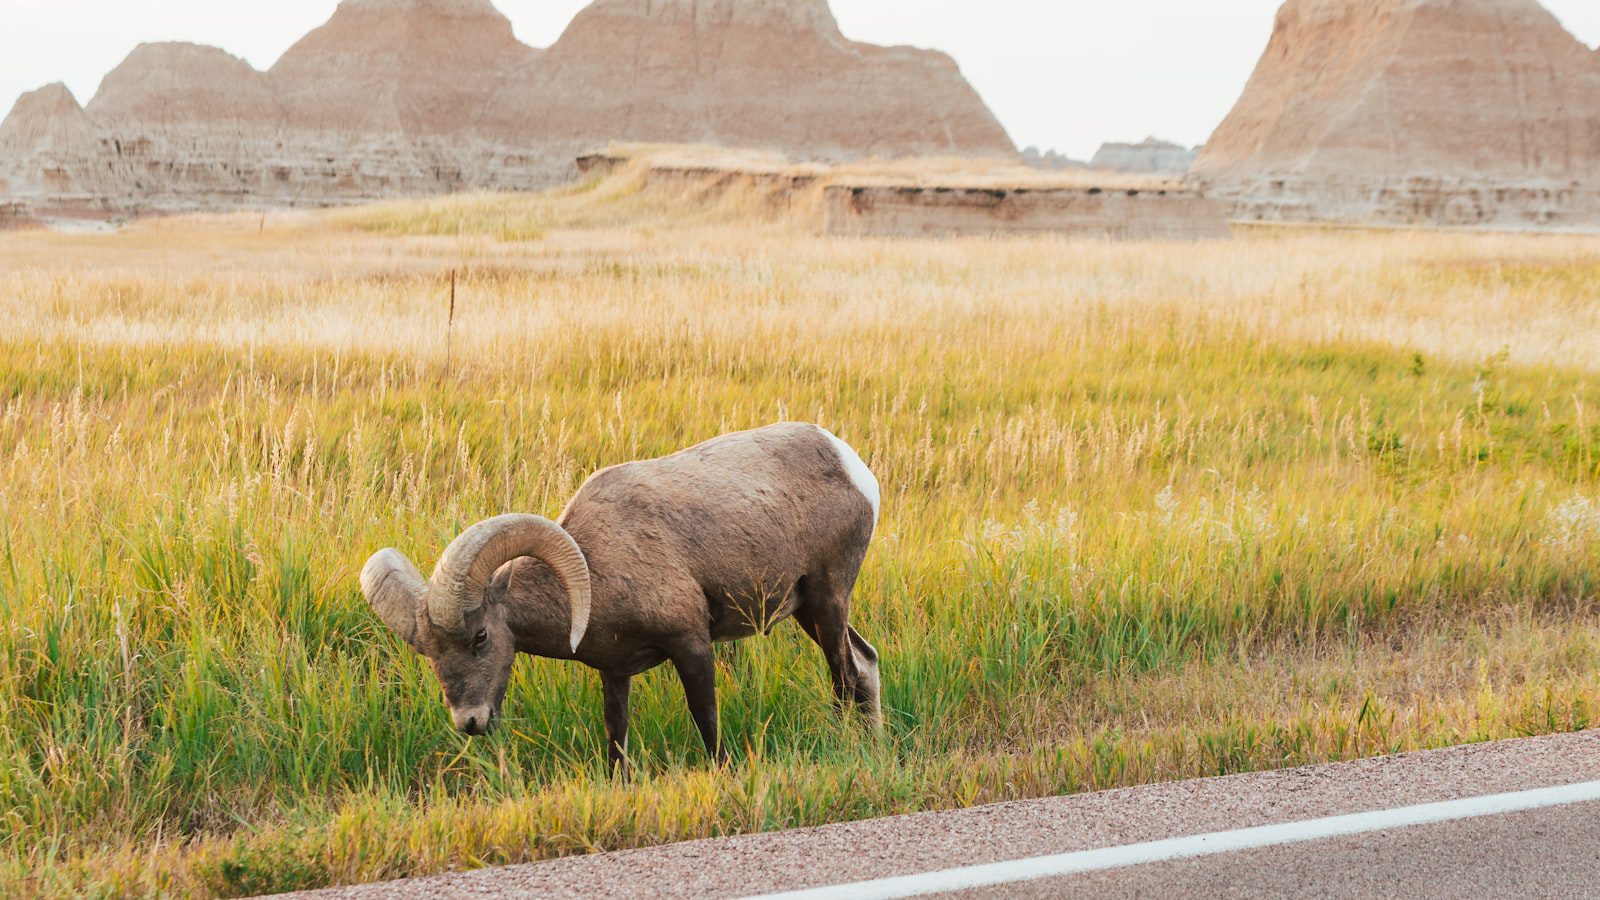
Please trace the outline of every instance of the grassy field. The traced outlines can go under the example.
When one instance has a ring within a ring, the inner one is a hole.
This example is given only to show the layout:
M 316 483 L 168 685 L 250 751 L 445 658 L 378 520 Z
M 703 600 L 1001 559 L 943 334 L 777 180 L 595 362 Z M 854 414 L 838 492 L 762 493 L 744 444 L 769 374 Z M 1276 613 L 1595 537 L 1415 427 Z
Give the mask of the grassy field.
M 0 893 L 229 895 L 360 881 L 759 830 L 1583 728 L 1600 716 L 1600 238 L 1259 231 L 1229 243 L 1117 245 L 1062 240 L 848 241 L 815 237 L 807 207 L 747 194 L 656 195 L 627 174 L 544 197 L 466 197 L 333 213 L 155 220 L 116 236 L 0 235 L 0 741 Z M 472 740 L 453 733 L 432 674 L 367 611 L 354 576 L 374 548 L 399 545 L 425 566 L 464 525 L 506 510 L 555 514 L 589 471 L 783 418 L 821 421 L 860 449 L 886 488 L 885 518 L 856 596 L 858 628 L 882 649 L 889 736 L 877 744 L 834 717 L 822 659 L 794 627 L 722 650 L 722 720 L 734 760 L 708 769 L 670 668 L 635 687 L 636 782 L 611 783 L 604 765 L 597 676 L 570 664 L 519 662 L 497 734 Z M 449 323 L 449 272 L 458 272 L 456 317 Z

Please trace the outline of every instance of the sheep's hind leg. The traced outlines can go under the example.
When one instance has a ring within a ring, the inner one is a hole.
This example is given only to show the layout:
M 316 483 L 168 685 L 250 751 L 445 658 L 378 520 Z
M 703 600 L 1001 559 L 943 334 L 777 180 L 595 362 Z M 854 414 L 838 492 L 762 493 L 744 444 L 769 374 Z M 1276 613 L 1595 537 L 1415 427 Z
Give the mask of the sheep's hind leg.
M 626 675 L 616 676 L 602 672 L 605 728 L 607 733 L 608 753 L 613 773 L 626 780 L 630 775 L 630 765 L 626 755 L 628 738 L 631 685 L 631 677 Z
M 794 614 L 795 620 L 821 649 L 829 668 L 836 700 L 841 709 L 852 703 L 860 709 L 874 729 L 882 729 L 882 719 L 879 694 L 878 652 L 848 625 L 849 590 L 825 589 L 827 579 L 819 579 L 806 585 L 808 596 Z
M 875 730 L 881 731 L 884 725 L 881 705 L 881 687 L 878 651 L 852 627 L 847 626 L 847 632 L 857 673 L 854 689 L 854 699 Z
M 707 752 L 718 765 L 722 764 L 728 758 L 719 740 L 718 710 L 715 682 L 715 665 L 709 636 L 704 644 L 674 654 L 671 658 L 683 685 L 690 712 L 700 733 Z

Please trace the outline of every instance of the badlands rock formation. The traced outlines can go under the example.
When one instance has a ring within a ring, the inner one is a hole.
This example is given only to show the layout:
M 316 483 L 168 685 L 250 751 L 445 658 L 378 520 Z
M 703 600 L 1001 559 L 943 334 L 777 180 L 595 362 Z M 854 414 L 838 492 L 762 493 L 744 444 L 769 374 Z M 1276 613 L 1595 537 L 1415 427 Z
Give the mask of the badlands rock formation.
M 102 81 L 98 92 L 87 106 L 88 115 L 115 130 L 143 127 L 158 132 L 205 128 L 220 134 L 245 132 L 275 125 L 280 115 L 274 93 L 264 78 L 244 61 L 218 49 L 182 43 L 140 45 Z
M 327 23 L 292 46 L 268 73 L 282 104 L 287 128 L 346 137 L 354 135 L 453 135 L 471 132 L 485 103 L 493 100 L 506 78 L 539 54 L 516 39 L 511 23 L 486 0 L 344 0 Z
M 1180 175 L 1186 173 L 1193 166 L 1198 150 L 1150 137 L 1139 143 L 1106 143 L 1101 146 L 1089 164 L 1091 168 L 1122 172 L 1170 175 Z
M 1010 139 L 950 58 L 942 53 L 901 47 L 885 48 L 849 42 L 841 35 L 826 0 L 594 0 L 532 69 L 529 86 L 502 110 L 513 115 L 501 128 L 537 123 L 555 138 L 698 142 L 776 149 L 807 157 L 1016 154 Z
M 67 153 L 77 146 L 94 144 L 99 136 L 96 126 L 65 85 L 55 83 L 23 95 L 18 99 L 11 112 L 0 124 L 0 151 L 9 154 L 37 154 L 46 155 Z
M 91 119 L 64 84 L 55 83 L 22 96 L 0 126 L 0 204 L 7 208 L 6 220 L 14 222 L 29 220 L 28 208 L 42 206 L 36 200 L 47 197 L 58 201 L 88 192 L 109 192 L 115 189 L 112 176 L 103 169 L 105 139 L 98 125 Z M 35 198 L 34 204 L 22 203 L 23 198 Z
M 1451 225 L 1555 226 L 1600 223 L 1600 57 L 1568 33 L 1536 0 L 1288 0 L 1278 14 L 1271 41 L 1242 97 L 1201 154 L 1194 172 L 1244 218 L 1300 220 L 1329 219 Z
M 921 155 L 1016 155 L 1008 136 L 948 57 L 931 51 L 858 45 L 842 37 L 825 0 L 595 0 L 548 51 L 523 46 L 490 0 L 343 0 L 328 23 L 306 36 L 265 73 L 218 49 L 180 44 L 142 45 L 108 76 L 86 110 L 59 84 L 23 98 L 0 129 L 0 201 L 110 210 L 312 204 L 462 189 L 523 189 L 547 186 L 571 175 L 574 156 L 606 141 L 705 142 L 773 149 L 801 158 Z

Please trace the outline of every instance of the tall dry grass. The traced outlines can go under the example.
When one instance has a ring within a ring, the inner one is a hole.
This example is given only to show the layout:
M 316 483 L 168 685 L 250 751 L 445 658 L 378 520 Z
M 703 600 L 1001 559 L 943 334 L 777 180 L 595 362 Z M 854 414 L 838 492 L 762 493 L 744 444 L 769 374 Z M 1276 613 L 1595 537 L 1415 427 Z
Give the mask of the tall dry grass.
M 1258 232 L 1224 244 L 1119 245 L 1065 240 L 846 241 L 815 236 L 804 213 L 758 191 L 648 190 L 626 173 L 541 197 L 458 197 L 318 215 L 162 220 L 107 239 L 33 234 L 0 236 L 0 709 L 1 876 L 14 893 L 233 894 L 362 880 L 720 834 L 1586 727 L 1600 706 L 1594 564 L 1600 538 L 1598 243 L 1595 239 Z M 722 716 L 735 761 L 709 771 L 671 675 L 645 677 L 635 704 L 639 781 L 613 785 L 602 763 L 597 679 L 574 666 L 521 662 L 506 703 L 507 728 L 485 741 L 453 735 L 430 673 L 367 612 L 353 577 L 367 552 L 393 543 L 426 560 L 468 523 L 506 509 L 553 513 L 594 468 L 785 417 L 822 421 L 860 448 L 886 487 L 885 519 L 857 595 L 857 623 L 883 650 L 890 737 L 875 746 L 833 716 L 821 660 L 792 629 L 723 650 Z M 446 365 L 447 275 L 459 271 L 459 303 Z

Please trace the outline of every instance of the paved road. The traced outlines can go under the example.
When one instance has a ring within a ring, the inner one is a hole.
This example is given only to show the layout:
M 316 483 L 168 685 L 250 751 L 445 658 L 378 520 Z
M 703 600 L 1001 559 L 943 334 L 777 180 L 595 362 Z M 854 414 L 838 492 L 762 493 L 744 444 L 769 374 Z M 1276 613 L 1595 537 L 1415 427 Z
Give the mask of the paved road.
M 1600 780 L 1600 731 L 1497 743 L 1341 764 L 1210 779 L 821 827 L 784 833 L 699 841 L 659 848 L 321 892 L 316 897 L 734 897 L 824 887 L 1062 854 L 1545 788 L 1562 788 L 1541 796 L 1568 799 L 1570 785 Z M 1248 897 L 1321 896 L 1367 897 L 1600 896 L 1600 801 L 1589 801 L 1172 860 L 966 890 L 972 897 Z
M 1049 898 L 1257 898 L 1312 897 L 1375 898 L 1600 897 L 1600 802 L 1565 807 L 1417 827 L 1402 830 L 1140 866 L 963 892 L 964 897 Z

